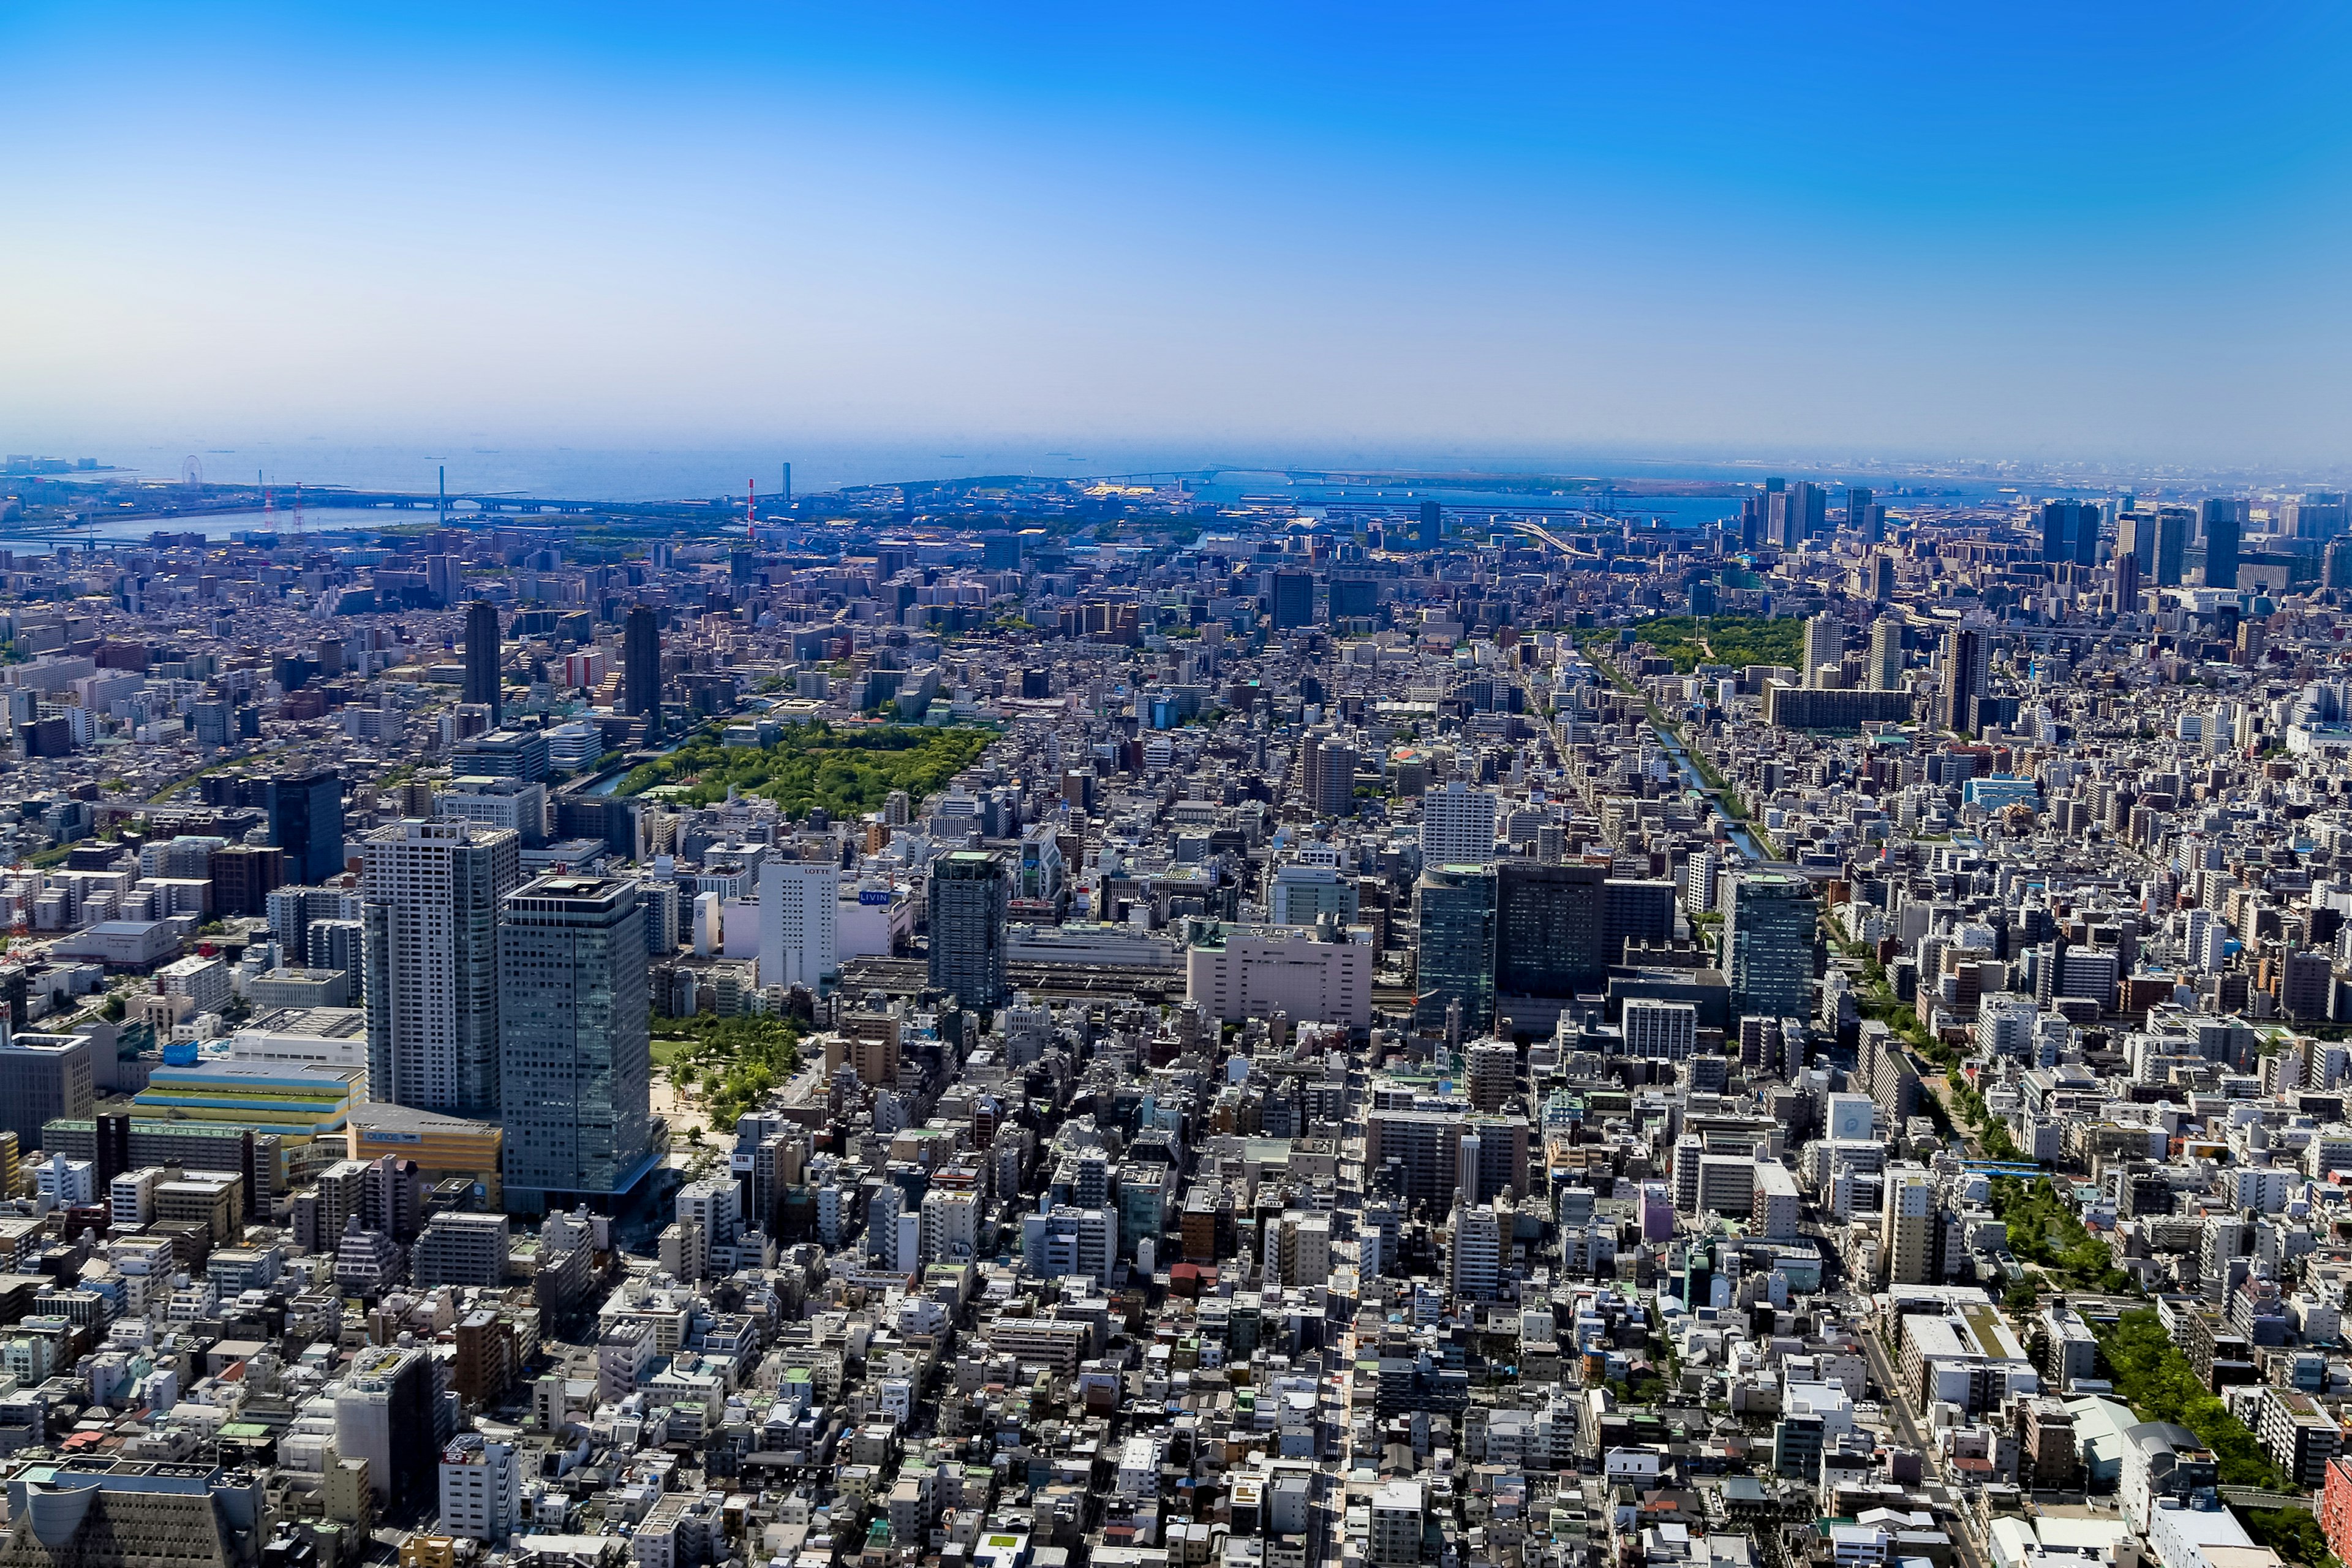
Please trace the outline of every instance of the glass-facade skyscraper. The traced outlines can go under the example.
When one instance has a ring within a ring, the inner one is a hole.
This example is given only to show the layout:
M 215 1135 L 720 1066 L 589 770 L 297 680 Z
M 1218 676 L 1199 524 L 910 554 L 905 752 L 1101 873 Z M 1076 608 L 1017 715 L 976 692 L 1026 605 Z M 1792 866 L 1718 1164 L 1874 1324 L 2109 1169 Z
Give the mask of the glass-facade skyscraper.
M 493 730 L 502 722 L 499 622 L 495 605 L 478 598 L 468 605 L 465 631 L 464 696 L 467 702 L 488 707 Z
M 270 842 L 284 853 L 283 881 L 292 885 L 317 885 L 341 874 L 346 869 L 342 803 L 343 783 L 338 771 L 324 769 L 300 774 L 278 776 L 268 781 L 266 798 Z
M 1415 1022 L 1423 1029 L 1444 1028 L 1449 1004 L 1459 1000 L 1464 1039 L 1490 1032 L 1494 1023 L 1496 984 L 1496 875 L 1491 868 L 1451 863 L 1426 868 L 1415 889 L 1420 931 Z
M 983 851 L 953 851 L 934 861 L 929 876 L 929 984 L 934 988 L 953 993 L 965 1007 L 992 1011 L 1008 1000 L 1005 948 L 1010 888 L 1006 867 L 999 857 Z
M 509 1205 L 533 1210 L 576 1196 L 606 1196 L 631 1190 L 659 1159 L 662 1146 L 650 1110 L 649 1002 L 645 919 L 633 883 L 618 879 L 556 875 L 537 879 L 505 898 L 499 918 L 499 1075 L 505 1179 Z
M 1755 871 L 1735 878 L 1723 932 L 1722 965 L 1729 987 L 1731 1006 L 1737 1015 L 1804 1018 L 1811 1016 L 1818 910 L 1812 885 L 1801 875 Z
M 660 697 L 661 658 L 658 616 L 651 606 L 641 605 L 630 609 L 624 626 L 622 711 L 645 717 L 648 742 L 658 736 L 661 730 Z

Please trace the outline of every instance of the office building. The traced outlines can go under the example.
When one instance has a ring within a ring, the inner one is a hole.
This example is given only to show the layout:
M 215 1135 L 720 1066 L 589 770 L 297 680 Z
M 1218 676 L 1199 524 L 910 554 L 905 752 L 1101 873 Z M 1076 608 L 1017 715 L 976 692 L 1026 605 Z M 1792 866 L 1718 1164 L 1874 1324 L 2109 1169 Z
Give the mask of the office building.
M 1859 534 L 1868 535 L 1874 493 L 1869 489 L 1859 487 L 1848 487 L 1845 525 Z
M 2156 524 L 2154 582 L 2159 587 L 2177 587 L 2181 585 L 2189 535 L 2197 516 L 2188 508 L 2168 506 L 2158 509 Z
M 505 1131 L 505 1179 L 509 1206 L 535 1207 L 556 1197 L 605 1197 L 629 1191 L 652 1165 L 661 1145 L 649 1108 L 651 1066 L 646 949 L 634 883 L 617 879 L 558 875 L 530 882 L 503 900 L 499 926 L 500 1117 Z
M 1025 1215 L 1021 1221 L 1023 1268 L 1027 1274 L 1049 1279 L 1082 1274 L 1108 1287 L 1119 1255 L 1118 1223 L 1115 1211 L 1057 1204 L 1045 1212 Z
M 814 993 L 837 972 L 837 914 L 841 895 L 841 871 L 830 862 L 787 861 L 770 858 L 759 869 L 760 985 L 804 986 Z
M 1818 916 L 1812 885 L 1803 877 L 1787 873 L 1751 872 L 1734 877 L 1722 939 L 1722 963 L 1735 1015 L 1779 1018 L 1810 1018 Z
M 2206 500 L 2202 507 L 2205 541 L 2204 586 L 2233 590 L 2238 586 L 2242 531 L 2247 509 L 2244 501 L 2219 498 Z
M 623 642 L 621 711 L 645 718 L 648 742 L 661 734 L 661 651 L 658 616 L 654 607 L 641 605 L 630 608 L 625 622 Z
M 499 730 L 467 738 L 456 746 L 452 764 L 462 780 L 478 777 L 511 779 L 527 783 L 544 780 L 551 770 L 551 752 L 545 732 L 538 730 Z
M 0 1125 L 16 1135 L 20 1149 L 44 1148 L 44 1125 L 52 1120 L 90 1118 L 95 1098 L 91 1041 L 82 1035 L 13 1034 L 0 1029 Z
M 1635 1058 L 1673 1062 L 1686 1062 L 1696 1052 L 1697 1011 L 1694 1005 L 1650 998 L 1631 998 L 1623 1004 L 1621 1030 L 1625 1054 Z
M 436 1462 L 441 1450 L 436 1417 L 436 1392 L 430 1351 L 417 1346 L 371 1346 L 359 1352 L 334 1395 L 335 1447 L 343 1457 L 365 1461 L 378 1505 L 403 1505 L 425 1500 L 436 1481 Z
M 985 852 L 961 849 L 935 859 L 929 873 L 929 984 L 954 994 L 964 1006 L 992 1011 L 1010 996 L 1005 976 L 1005 931 L 1010 894 L 1006 868 L 1000 857 Z
M 345 869 L 341 776 L 336 770 L 325 769 L 272 778 L 267 787 L 269 841 L 283 853 L 282 879 L 287 884 L 315 885 L 342 874 Z
M 209 859 L 213 891 L 212 910 L 217 916 L 254 917 L 266 915 L 269 895 L 283 883 L 285 853 L 274 846 L 229 845 L 215 851 Z
M 376 830 L 361 841 L 363 990 L 369 1033 L 369 1086 L 372 1099 L 459 1117 L 488 1121 L 500 1115 L 499 912 L 501 900 L 520 883 L 518 835 L 460 822 L 410 820 Z
M 464 648 L 464 701 L 488 707 L 491 727 L 499 727 L 502 718 L 502 688 L 499 626 L 497 607 L 478 598 L 468 605 L 466 621 Z
M 442 1452 L 439 1468 L 439 1526 L 451 1536 L 493 1544 L 503 1543 L 521 1523 L 521 1463 L 512 1444 L 487 1438 L 479 1432 L 466 1432 L 456 1436 Z
M 1493 861 L 1498 803 L 1495 792 L 1475 787 L 1458 776 L 1448 780 L 1444 788 L 1423 794 L 1421 804 L 1420 841 L 1423 866 L 1475 866 Z
M 1314 584 L 1312 574 L 1302 571 L 1276 572 L 1272 576 L 1271 610 L 1274 628 L 1277 633 L 1312 624 Z
M 503 1214 L 478 1213 L 450 1209 L 435 1214 L 420 1233 L 411 1256 L 411 1282 L 422 1289 L 446 1285 L 494 1288 L 503 1283 L 511 1235 L 509 1218 Z M 338 1235 L 348 1214 L 337 1216 L 330 1233 Z
M 1476 865 L 1446 864 L 1431 867 L 1418 880 L 1415 898 L 1420 931 L 1415 1023 L 1424 1031 L 1447 1029 L 1450 1007 L 1458 1004 L 1461 1038 L 1475 1037 L 1493 1029 L 1496 978 L 1496 878 L 1494 869 Z

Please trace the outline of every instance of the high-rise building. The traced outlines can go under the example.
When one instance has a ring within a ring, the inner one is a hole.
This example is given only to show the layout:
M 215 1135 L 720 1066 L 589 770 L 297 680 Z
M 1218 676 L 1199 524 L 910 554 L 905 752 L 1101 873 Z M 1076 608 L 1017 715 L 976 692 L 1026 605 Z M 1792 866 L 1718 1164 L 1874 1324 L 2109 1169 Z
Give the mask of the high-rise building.
M 1488 1300 L 1499 1295 L 1502 1247 L 1501 1226 L 1496 1211 L 1492 1205 L 1466 1200 L 1456 1204 L 1449 1222 L 1448 1271 L 1451 1292 L 1456 1300 Z
M 1832 614 L 1824 613 L 1809 618 L 1804 625 L 1801 684 L 1811 689 L 1826 684 L 1821 673 L 1823 666 L 1834 668 L 1843 660 L 1844 624 Z
M 1935 1283 L 1940 1275 L 1937 1256 L 1941 1220 L 1931 1173 L 1922 1165 L 1897 1163 L 1885 1172 L 1882 1189 L 1881 1258 L 1890 1285 Z
M 519 835 L 462 822 L 409 820 L 377 830 L 361 841 L 364 990 L 370 1048 L 370 1094 L 375 1100 L 477 1120 L 495 1120 L 500 1113 L 499 914 L 500 901 L 520 883 Z
M 1623 1005 L 1621 1030 L 1626 1054 L 1634 1058 L 1679 1062 L 1689 1060 L 1696 1049 L 1697 1012 L 1695 1004 L 1651 998 L 1629 998 Z
M 314 886 L 343 873 L 345 867 L 342 802 L 343 784 L 340 773 L 329 768 L 299 774 L 276 776 L 268 781 L 267 796 L 270 843 L 284 852 L 283 882 Z
M 469 703 L 484 705 L 489 709 L 491 727 L 496 729 L 501 721 L 502 705 L 501 650 L 499 618 L 496 607 L 486 600 L 476 599 L 467 607 L 465 632 L 464 700 Z
M 2238 585 L 2242 529 L 2246 510 L 2246 502 L 2216 497 L 2202 503 L 2205 541 L 2204 586 L 2234 590 Z
M 1458 776 L 1449 779 L 1443 789 L 1426 792 L 1422 798 L 1421 848 L 1424 866 L 1485 864 L 1493 861 L 1497 807 L 1496 793 L 1475 787 Z
M 658 616 L 651 606 L 641 605 L 630 608 L 624 625 L 622 711 L 645 717 L 648 740 L 661 733 L 661 655 Z
M 2186 507 L 2167 506 L 2158 509 L 2156 526 L 2154 581 L 2158 587 L 2179 587 L 2183 580 L 2185 561 L 2190 532 L 2197 515 Z
M 1736 1015 L 1803 1018 L 1811 1016 L 1818 913 L 1812 885 L 1801 876 L 1775 872 L 1751 872 L 1734 877 L 1722 939 L 1722 965 L 1729 987 L 1731 1006 Z
M 2042 532 L 2041 559 L 2046 563 L 2074 562 L 2078 531 L 2087 528 L 2095 543 L 2096 530 L 2096 512 L 2074 500 L 2062 500 L 2045 502 L 2042 510 Z
M 1345 816 L 1354 815 L 1354 778 L 1359 754 L 1354 747 L 1328 733 L 1310 738 L 1303 751 L 1307 802 L 1318 816 Z
M 489 1543 L 503 1543 L 521 1523 L 521 1467 L 513 1444 L 488 1439 L 478 1432 L 457 1434 L 444 1450 L 439 1468 L 440 1527 L 450 1535 Z
M 14 1133 L 21 1149 L 44 1147 L 44 1124 L 53 1120 L 90 1118 L 95 1098 L 90 1039 L 83 1036 L 11 1036 L 0 1028 L 0 1127 Z
M 1313 574 L 1301 571 L 1285 571 L 1272 574 L 1271 608 L 1274 628 L 1278 632 L 1312 624 Z
M 1849 486 L 1847 494 L 1846 526 L 1859 534 L 1867 534 L 1873 503 L 1873 491 L 1867 488 Z
M 274 846 L 229 845 L 213 852 L 210 860 L 214 912 L 219 915 L 258 916 L 266 914 L 269 895 L 283 884 L 285 853 Z
M 2329 540 L 2323 549 L 2321 579 L 2323 588 L 2332 590 L 2352 589 L 2352 540 L 2340 539 Z
M 1599 989 L 1614 957 L 1609 947 L 1604 889 L 1608 868 L 1589 864 L 1550 865 L 1517 859 L 1502 861 L 1495 869 L 1494 984 L 1497 994 L 1559 999 Z
M 963 1005 L 990 1011 L 1003 1005 L 1009 994 L 1005 977 L 1005 931 L 1010 895 L 1005 866 L 996 855 L 961 849 L 934 860 L 929 874 L 929 984 L 955 994 Z
M 1786 542 L 1792 546 L 1826 531 L 1826 488 L 1809 481 L 1799 481 L 1789 488 Z
M 1446 1027 L 1449 1004 L 1459 1004 L 1462 1037 L 1487 1033 L 1493 1026 L 1496 982 L 1496 875 L 1491 868 L 1476 865 L 1441 864 L 1427 868 L 1415 887 L 1419 923 L 1417 1026 L 1429 1031 Z
M 1467 1062 L 1468 1097 L 1474 1108 L 1482 1112 L 1494 1113 L 1501 1111 L 1505 1104 L 1517 1092 L 1518 1048 L 1509 1040 L 1484 1040 L 1472 1044 L 1466 1051 Z
M 838 970 L 837 914 L 842 873 L 831 861 L 785 861 L 772 858 L 761 863 L 759 873 L 760 985 L 804 985 L 813 993 Z
M 1946 729 L 1957 731 L 1973 729 L 1975 699 L 1983 693 L 1987 680 L 1988 646 L 1984 633 L 1973 628 L 1957 628 L 1947 633 L 1942 654 L 1942 685 L 1937 716 Z
M 1902 690 L 1906 685 L 1905 666 L 1904 622 L 1899 616 L 1888 615 L 1878 618 L 1873 625 L 1868 666 L 1868 683 L 1870 689 L 1884 691 Z
M 499 921 L 499 1085 L 508 1202 L 530 1209 L 559 1198 L 607 1197 L 630 1190 L 656 1162 L 660 1145 L 649 1107 L 651 1068 L 646 945 L 634 883 L 621 879 L 559 875 L 540 878 L 506 896 Z

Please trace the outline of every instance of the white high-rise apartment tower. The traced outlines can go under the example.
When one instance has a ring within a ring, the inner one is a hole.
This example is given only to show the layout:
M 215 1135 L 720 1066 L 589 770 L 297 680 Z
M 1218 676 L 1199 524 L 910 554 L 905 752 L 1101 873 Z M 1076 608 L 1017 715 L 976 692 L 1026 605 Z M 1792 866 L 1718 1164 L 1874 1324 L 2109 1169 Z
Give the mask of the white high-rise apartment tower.
M 520 884 L 519 834 L 457 820 L 408 820 L 377 830 L 362 840 L 361 899 L 371 1099 L 451 1115 L 494 1122 L 500 1117 L 498 916 L 501 900 Z

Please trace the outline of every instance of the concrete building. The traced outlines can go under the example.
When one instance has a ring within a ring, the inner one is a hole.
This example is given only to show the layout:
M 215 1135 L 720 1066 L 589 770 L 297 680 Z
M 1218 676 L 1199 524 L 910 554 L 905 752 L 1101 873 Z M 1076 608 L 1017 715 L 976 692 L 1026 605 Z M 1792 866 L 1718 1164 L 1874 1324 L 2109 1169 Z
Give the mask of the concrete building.
M 519 836 L 463 823 L 412 819 L 372 833 L 362 841 L 364 994 L 369 1029 L 371 1095 L 381 1100 L 469 1118 L 496 1118 L 499 1113 L 499 903 L 520 882 Z

